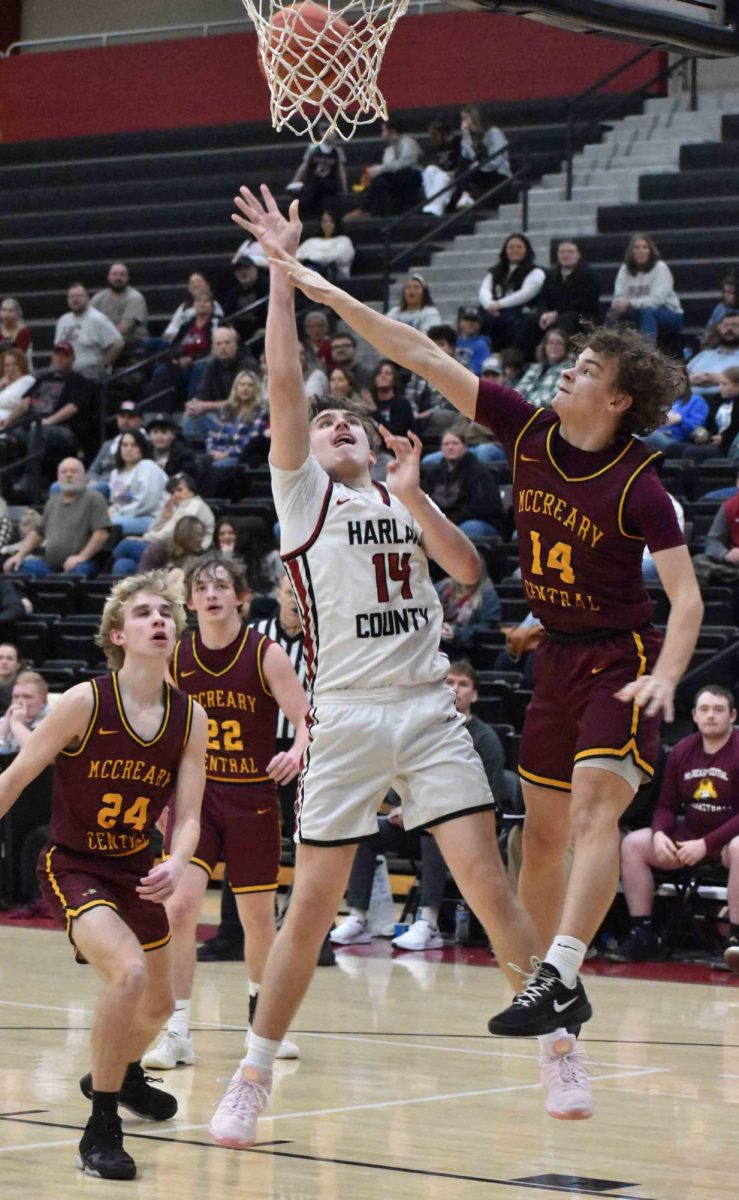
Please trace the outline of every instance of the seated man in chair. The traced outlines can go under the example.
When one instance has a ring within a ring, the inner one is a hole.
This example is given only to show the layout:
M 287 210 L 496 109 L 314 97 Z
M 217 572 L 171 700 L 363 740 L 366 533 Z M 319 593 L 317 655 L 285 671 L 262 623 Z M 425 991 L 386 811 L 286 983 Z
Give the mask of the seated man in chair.
M 729 871 L 727 896 L 731 932 L 723 954 L 729 969 L 739 971 L 739 731 L 733 727 L 737 717 L 733 695 L 721 685 L 705 685 L 695 697 L 693 716 L 698 732 L 679 741 L 668 755 L 659 799 L 650 828 L 636 830 L 625 837 L 621 849 L 621 876 L 632 925 L 631 933 L 609 957 L 616 961 L 641 961 L 657 957 L 660 947 L 652 916 L 654 889 L 652 869 L 677 870 L 693 867 L 702 862 L 722 863 Z

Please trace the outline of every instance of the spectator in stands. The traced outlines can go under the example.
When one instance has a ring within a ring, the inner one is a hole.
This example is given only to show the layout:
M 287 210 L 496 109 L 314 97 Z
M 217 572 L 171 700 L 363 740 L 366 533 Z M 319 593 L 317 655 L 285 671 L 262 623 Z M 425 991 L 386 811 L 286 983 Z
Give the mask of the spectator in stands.
M 325 396 L 328 390 L 328 377 L 326 369 L 321 366 L 310 366 L 308 354 L 303 343 L 300 343 L 298 349 L 304 383 L 305 393 L 308 398 Z M 263 378 L 263 389 L 267 386 L 266 369 Z
M 535 255 L 529 239 L 522 233 L 513 233 L 506 238 L 501 248 L 498 262 L 485 275 L 479 289 L 479 301 L 483 315 L 483 332 L 489 335 L 493 350 L 500 350 L 517 343 L 516 339 L 524 317 L 533 313 L 536 301 L 544 283 L 545 272 L 535 264 Z
M 15 754 L 25 746 L 33 731 L 48 714 L 48 687 L 43 677 L 34 671 L 23 671 L 18 674 L 12 689 L 11 704 L 0 719 L 0 754 L 6 755 Z
M 219 424 L 209 433 L 206 442 L 206 461 L 200 482 L 202 491 L 207 495 L 220 495 L 219 491 L 212 491 L 205 481 L 216 482 L 214 475 L 226 468 L 233 468 L 241 461 L 248 446 L 257 438 L 263 438 L 269 426 L 269 414 L 262 400 L 260 379 L 253 372 L 243 371 L 237 375 L 231 394 L 222 408 Z
M 193 450 L 180 435 L 174 418 L 168 414 L 154 414 L 146 420 L 146 432 L 151 444 L 151 456 L 153 461 L 169 476 L 183 472 L 194 475 L 197 471 L 197 462 Z
M 160 537 L 148 543 L 140 559 L 138 569 L 142 571 L 164 568 L 176 569 L 182 572 L 183 581 L 190 561 L 201 553 L 206 532 L 203 522 L 195 516 L 183 516 L 177 522 L 169 537 Z
M 318 369 L 327 370 L 332 366 L 330 328 L 326 313 L 321 309 L 311 309 L 305 315 L 303 321 L 303 331 L 302 346 L 306 353 L 307 363 L 310 370 Z
M 230 517 L 221 517 L 216 524 L 213 540 L 216 547 L 220 552 L 228 557 L 235 557 L 242 558 L 242 548 L 238 543 L 238 535 L 236 523 Z
M 22 585 L 14 580 L 4 577 L 0 579 L 0 637 L 2 644 L 7 645 L 9 640 L 16 635 L 16 623 L 24 618 L 31 609 L 30 601 L 24 599 L 21 590 Z M 12 529 L 12 523 L 8 520 L 8 524 Z
M 570 353 L 569 338 L 565 331 L 557 327 L 547 330 L 536 352 L 537 361 L 528 368 L 518 384 L 518 390 L 529 402 L 537 407 L 551 407 L 552 401 L 559 389 L 562 371 L 573 366 L 574 360 Z
M 230 315 L 250 305 L 254 305 L 266 299 L 269 289 L 268 279 L 265 272 L 261 271 L 257 263 L 248 255 L 241 255 L 233 264 L 234 283 L 225 300 L 225 309 L 229 316 L 229 325 L 234 328 L 243 342 L 255 339 L 264 331 L 266 319 L 266 304 L 261 304 L 251 311 L 234 318 Z
M 491 632 L 499 627 L 502 611 L 501 602 L 488 573 L 485 561 L 481 559 L 481 573 L 477 585 L 471 587 L 461 584 L 447 576 L 435 585 L 443 610 L 441 641 L 457 652 L 469 652 L 477 635 Z
M 30 328 L 25 324 L 22 309 L 17 300 L 13 298 L 7 297 L 0 302 L 0 353 L 10 348 L 16 348 L 25 354 L 30 367 L 32 363 L 32 336 Z
M 16 645 L 10 642 L 2 642 L 0 646 L 0 711 L 5 712 L 12 700 L 12 690 L 18 675 L 25 667 L 25 663 Z
M 652 915 L 654 894 L 653 869 L 668 871 L 694 867 L 703 862 L 723 865 L 729 872 L 727 893 L 730 927 L 724 957 L 731 970 L 739 969 L 739 732 L 734 727 L 737 715 L 733 695 L 723 686 L 707 684 L 696 694 L 692 716 L 698 731 L 678 741 L 668 754 L 658 802 L 649 828 L 637 830 L 626 835 L 621 846 L 621 877 L 632 926 L 629 935 L 608 957 L 620 962 L 641 961 L 658 957 L 660 946 Z
M 580 246 L 574 239 L 567 238 L 559 242 L 556 253 L 557 259 L 555 264 L 547 270 L 543 286 L 537 300 L 537 312 L 525 318 L 522 324 L 521 347 L 527 358 L 533 358 L 535 347 L 543 333 L 555 325 L 570 337 L 579 330 L 583 321 L 597 324 L 600 318 L 599 285 L 595 272 L 584 263 Z
M 642 561 L 642 577 L 646 583 L 653 583 L 661 586 L 661 581 L 651 552 L 646 546 Z M 683 506 L 672 494 L 668 493 L 669 498 L 673 506 L 680 531 L 684 533 L 685 529 L 685 516 Z
M 339 945 L 364 944 L 373 940 L 367 925 L 377 854 L 389 851 L 421 861 L 420 893 L 415 922 L 408 931 L 393 940 L 393 945 L 402 950 L 428 950 L 441 948 L 444 943 L 438 928 L 438 916 L 444 896 L 448 869 L 434 838 L 425 833 L 405 832 L 397 796 L 392 791 L 387 798 L 394 806 L 388 816 L 379 818 L 379 831 L 375 838 L 359 844 L 349 880 L 346 897 L 350 915 L 330 933 L 331 941 Z M 502 808 L 509 794 L 504 772 L 504 751 L 497 733 L 470 711 L 478 698 L 476 674 L 468 661 L 461 660 L 451 664 L 446 682 L 455 690 L 457 711 L 464 719 L 498 806 Z
M 123 400 L 119 404 L 115 419 L 116 423 L 116 434 L 103 443 L 90 466 L 88 473 L 88 483 L 108 498 L 110 476 L 115 466 L 115 457 L 121 437 L 125 432 L 142 429 L 143 425 L 143 415 L 133 400 Z
M 320 236 L 309 237 L 301 243 L 296 254 L 297 258 L 317 271 L 332 282 L 349 278 L 356 251 L 354 245 L 350 238 L 344 233 L 340 216 L 326 208 L 320 215 Z
M 716 431 L 712 438 L 712 442 L 716 447 L 720 454 L 728 454 L 734 461 L 739 453 L 739 366 L 735 367 L 728 367 L 719 375 L 718 386 L 721 403 L 714 416 L 714 422 Z
M 186 287 L 186 296 L 174 312 L 161 338 L 167 342 L 173 342 L 182 325 L 192 321 L 195 316 L 195 310 L 194 306 L 196 297 L 204 294 L 212 297 L 214 314 L 220 321 L 224 315 L 222 307 L 214 297 L 209 279 L 200 271 L 190 273 Z
M 421 181 L 420 163 L 422 158 L 422 151 L 417 141 L 405 132 L 401 122 L 389 120 L 384 123 L 383 131 L 386 147 L 380 163 L 365 168 L 370 183 L 361 195 L 361 204 L 346 215 L 346 220 L 358 219 L 367 216 L 385 216 L 411 208 L 418 198 Z
M 707 534 L 704 554 L 694 557 L 693 562 L 696 575 L 701 585 L 716 584 L 734 585 L 739 582 L 739 488 L 732 496 L 721 504 Z
M 705 326 L 703 342 L 707 344 L 710 336 L 716 327 L 727 313 L 739 310 L 739 272 L 731 270 L 721 280 L 722 299 L 715 306 L 711 313 Z
M 356 404 L 360 404 L 360 399 L 357 388 L 356 379 L 350 370 L 341 366 L 335 365 L 330 371 L 328 379 L 328 398 L 342 401 L 347 400 Z
M 0 429 L 4 429 L 15 416 L 22 399 L 34 384 L 35 378 L 30 370 L 27 358 L 24 352 L 18 349 L 10 348 L 0 354 Z
M 404 389 L 405 398 L 411 405 L 415 422 L 417 422 L 419 434 L 425 438 L 438 438 L 447 429 L 459 419 L 457 411 L 438 390 L 419 375 L 411 374 Z M 428 329 L 427 335 L 432 342 L 451 357 L 455 356 L 457 333 L 451 325 L 439 324 Z M 422 462 L 431 461 L 432 456 L 427 455 Z M 441 457 L 440 453 L 434 461 L 440 461 Z
M 237 375 L 245 370 L 257 371 L 257 363 L 241 345 L 238 333 L 229 325 L 218 327 L 213 336 L 212 354 L 204 362 L 195 383 L 192 396 L 187 402 L 182 424 L 183 435 L 190 441 L 203 443 L 208 435 L 218 424 L 222 407 L 227 401 L 232 392 Z
M 424 278 L 420 273 L 412 273 L 403 284 L 399 304 L 392 306 L 387 315 L 391 318 L 424 332 L 441 323 L 441 318 Z
M 288 192 L 300 193 L 300 219 L 317 215 L 328 206 L 335 204 L 338 198 L 347 194 L 348 188 L 346 169 L 346 155 L 336 132 L 330 129 L 330 122 L 324 119 L 318 122 L 317 132 L 320 139 L 318 143 L 309 145 L 305 152 L 303 159 L 291 182 L 287 186 Z
M 458 334 L 456 339 L 455 356 L 459 361 L 475 374 L 481 375 L 483 363 L 491 356 L 491 346 L 488 338 L 480 333 L 481 320 L 478 308 L 474 305 L 460 308 L 458 314 Z
M 54 344 L 69 343 L 75 348 L 75 369 L 88 379 L 99 381 L 105 378 L 113 365 L 120 357 L 125 345 L 123 338 L 110 320 L 91 305 L 88 291 L 80 282 L 70 285 L 67 296 L 69 311 L 57 320 L 54 337 Z
M 244 563 L 249 584 L 257 595 L 274 595 L 276 589 L 284 575 L 284 567 L 266 516 L 256 514 L 252 516 L 244 517 L 233 523 L 235 527 L 238 556 Z
M 405 437 L 414 424 L 413 411 L 409 401 L 400 393 L 397 366 L 388 360 L 381 360 L 376 369 L 368 399 L 368 415 L 375 421 L 384 425 L 393 434 Z
M 699 394 L 694 392 L 686 373 L 684 390 L 676 399 L 667 415 L 665 424 L 644 437 L 644 442 L 653 449 L 661 451 L 666 457 L 679 457 L 690 443 L 696 430 L 704 428 L 709 414 L 709 407 L 705 399 Z
M 39 528 L 26 534 L 19 550 L 5 561 L 2 569 L 7 573 L 16 571 L 42 578 L 56 572 L 90 578 L 98 572 L 99 564 L 96 560 L 107 540 L 111 523 L 105 500 L 97 490 L 87 487 L 84 468 L 78 459 L 70 457 L 62 460 L 56 472 L 61 491 L 50 496 L 45 505 Z M 34 554 L 43 544 L 43 557 Z
M 445 515 L 471 538 L 496 536 L 502 527 L 503 513 L 501 500 L 497 484 L 489 469 L 481 464 L 469 450 L 465 431 L 459 423 L 444 433 L 441 444 L 442 461 L 429 467 L 425 472 L 424 483 L 427 493 Z
M 121 435 L 115 455 L 115 465 L 110 477 L 110 502 L 108 511 L 113 525 L 119 527 L 123 535 L 144 533 L 151 525 L 161 506 L 168 477 L 164 470 L 152 461 L 150 441 L 142 430 L 131 430 Z
M 728 311 L 718 324 L 711 339 L 712 346 L 704 348 L 688 362 L 687 367 L 692 387 L 706 397 L 717 396 L 720 376 L 727 368 L 739 366 L 739 311 Z
M 428 128 L 428 138 L 427 163 L 422 172 L 422 181 L 424 194 L 428 202 L 423 208 L 423 212 L 438 216 L 443 215 L 454 191 L 454 179 L 460 163 L 460 154 L 461 132 L 455 132 L 445 117 L 432 120 Z
M 158 538 L 170 538 L 178 521 L 184 516 L 196 516 L 203 523 L 205 530 L 202 549 L 208 549 L 212 541 L 215 519 L 213 512 L 198 493 L 195 479 L 184 473 L 170 477 L 165 486 L 166 496 L 155 520 L 144 534 L 127 536 L 113 550 L 113 575 L 127 575 L 135 572 L 146 546 Z
M 452 205 L 458 209 L 471 206 L 475 199 L 511 177 L 507 138 L 498 127 L 484 124 L 477 106 L 464 106 L 460 114 L 460 157 L 458 167 L 460 174 L 474 167 L 471 174 L 459 182 L 457 191 L 452 199 Z M 499 195 L 495 198 L 497 203 L 510 197 Z
M 360 389 L 370 387 L 374 373 L 374 359 L 371 367 L 365 365 L 358 360 L 356 339 L 350 331 L 337 330 L 332 337 L 330 349 L 333 364 L 350 370 Z
M 633 324 L 644 334 L 656 340 L 658 337 L 674 339 L 683 329 L 683 311 L 675 291 L 672 273 L 662 258 L 654 241 L 648 234 L 633 234 L 629 241 L 623 262 L 616 276 L 613 298 L 606 319 L 606 325 L 624 321 Z
M 61 458 L 76 452 L 81 427 L 93 420 L 94 384 L 77 370 L 74 347 L 69 343 L 58 343 L 53 347 L 50 369 L 41 373 L 23 397 L 10 417 L 10 421 L 18 421 L 28 413 L 40 417 L 43 431 L 45 464 L 55 470 Z M 26 453 L 29 443 L 30 429 L 26 426 L 13 431 L 12 435 L 22 453 Z
M 171 411 L 193 396 L 200 381 L 202 366 L 198 369 L 198 364 L 204 364 L 211 354 L 218 325 L 212 296 L 200 292 L 193 303 L 194 313 L 192 320 L 183 322 L 173 340 L 171 357 L 168 361 L 159 363 L 155 368 L 147 388 L 147 394 L 152 397 L 169 388 L 173 394 L 157 401 L 162 409 Z
M 525 356 L 518 347 L 510 347 L 500 352 L 500 361 L 506 386 L 517 388 L 527 366 Z
M 128 267 L 122 263 L 112 263 L 107 278 L 108 287 L 100 291 L 93 296 L 91 304 L 106 316 L 116 328 L 129 349 L 133 346 L 142 344 L 148 337 L 148 311 L 146 301 L 142 293 L 130 286 Z

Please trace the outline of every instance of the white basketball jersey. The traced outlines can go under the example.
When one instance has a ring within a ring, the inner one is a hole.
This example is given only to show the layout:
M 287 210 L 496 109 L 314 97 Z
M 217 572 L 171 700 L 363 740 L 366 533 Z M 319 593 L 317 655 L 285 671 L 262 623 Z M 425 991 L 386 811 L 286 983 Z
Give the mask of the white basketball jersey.
M 445 679 L 449 660 L 438 651 L 443 611 L 429 575 L 427 556 L 421 545 L 422 530 L 405 507 L 381 483 L 357 490 L 332 480 L 311 455 L 297 471 L 284 471 L 271 466 L 274 499 L 281 529 L 281 554 L 301 612 L 305 632 L 306 682 L 314 695 L 342 688 L 364 690 L 395 686 L 415 686 Z

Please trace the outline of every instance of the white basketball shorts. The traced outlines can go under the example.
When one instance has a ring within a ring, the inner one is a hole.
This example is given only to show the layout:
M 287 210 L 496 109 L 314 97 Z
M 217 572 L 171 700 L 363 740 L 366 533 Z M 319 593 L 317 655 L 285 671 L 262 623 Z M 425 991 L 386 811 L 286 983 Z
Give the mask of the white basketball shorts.
M 431 826 L 464 814 L 494 808 L 492 795 L 480 758 L 475 751 L 463 717 L 456 711 L 454 693 L 445 683 L 439 682 L 421 686 L 357 692 L 348 689 L 317 697 L 310 714 L 311 736 L 297 790 L 296 842 L 318 845 L 336 845 L 361 841 L 377 833 L 377 810 L 390 788 L 400 795 L 405 829 Z

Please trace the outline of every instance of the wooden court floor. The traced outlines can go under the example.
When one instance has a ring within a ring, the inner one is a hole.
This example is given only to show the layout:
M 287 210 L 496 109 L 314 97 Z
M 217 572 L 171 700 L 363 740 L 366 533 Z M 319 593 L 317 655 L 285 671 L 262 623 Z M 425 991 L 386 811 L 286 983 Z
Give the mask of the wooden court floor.
M 177 1120 L 160 1126 L 124 1119 L 128 1147 L 138 1161 L 139 1177 L 130 1184 L 87 1179 L 74 1168 L 75 1148 L 89 1110 L 77 1082 L 88 1067 L 87 1049 L 95 980 L 89 969 L 75 966 L 63 934 L 0 928 L 0 1197 L 4 1200 L 129 1196 L 150 1200 L 271 1197 L 287 1200 L 384 1200 L 390 1197 L 438 1200 L 549 1200 L 566 1195 L 653 1200 L 719 1200 L 737 1195 L 737 1120 L 739 1116 L 739 987 L 589 977 L 588 989 L 597 1012 L 587 1031 L 598 1110 L 590 1122 L 556 1123 L 544 1111 L 533 1043 L 489 1038 L 485 1021 L 505 1000 L 504 982 L 498 970 L 434 961 L 434 953 L 393 959 L 339 954 L 339 967 L 319 971 L 293 1031 L 303 1053 L 299 1064 L 280 1064 L 272 1115 L 262 1120 L 260 1145 L 244 1153 L 211 1145 L 205 1128 L 215 1102 L 240 1056 L 244 1033 L 244 974 L 238 963 L 199 966 L 194 1003 L 196 1065 L 164 1076 L 181 1103 Z

